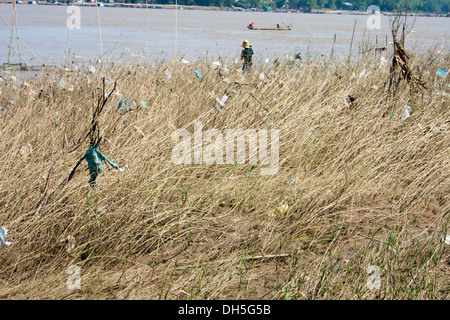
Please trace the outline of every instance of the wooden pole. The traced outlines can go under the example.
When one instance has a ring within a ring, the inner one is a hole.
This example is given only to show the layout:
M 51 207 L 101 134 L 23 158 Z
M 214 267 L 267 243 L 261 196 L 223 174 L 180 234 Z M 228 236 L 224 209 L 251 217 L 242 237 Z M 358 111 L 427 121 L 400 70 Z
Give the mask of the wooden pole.
M 68 34 L 67 38 L 66 51 L 65 63 L 65 67 L 67 68 L 67 64 L 68 56 L 69 49 L 70 33 L 70 28 L 68 28 Z
M 17 38 L 26 48 L 26 49 L 30 51 L 39 62 L 43 65 L 45 65 L 33 51 L 24 43 L 14 31 L 13 28 L 10 27 L 1 15 L 0 14 L 0 18 L 5 24 L 14 34 Z
M 331 57 L 329 58 L 333 59 L 334 51 L 336 40 L 336 32 L 334 35 L 333 44 L 331 52 Z
M 0 33 L 0 37 L 13 51 L 14 49 L 14 52 L 18 54 L 21 58 L 27 66 L 31 67 L 31 66 L 21 55 L 14 47 L 10 46 L 10 43 L 8 43 L 8 42 Z
M 97 10 L 98 25 L 99 29 L 99 33 L 100 49 L 100 56 L 102 56 L 103 55 L 102 44 L 101 26 L 100 21 L 100 16 L 99 11 L 98 0 L 96 0 Z
M 175 33 L 174 50 L 174 58 L 176 61 L 177 57 L 177 0 L 175 0 Z
M 14 12 L 15 18 L 16 34 L 18 34 L 18 21 L 16 11 L 15 9 L 15 14 Z M 19 57 L 21 57 L 20 50 L 20 43 L 18 39 L 17 40 L 18 51 Z
M 8 52 L 8 64 L 10 63 L 11 51 L 12 45 L 13 33 L 14 35 L 13 29 L 11 29 L 10 42 L 9 42 L 10 44 Z M 16 2 L 17 1 L 13 0 L 13 8 L 12 19 L 11 26 L 14 27 L 15 21 L 16 6 Z
M 348 62 L 350 63 L 352 52 L 352 47 L 354 36 L 357 20 L 356 18 L 355 20 L 354 27 L 353 29 L 351 41 L 350 48 L 349 57 Z
M 145 61 L 147 61 L 148 55 L 148 31 L 149 25 L 148 14 L 149 16 L 148 11 L 148 0 L 146 0 L 146 48 Z

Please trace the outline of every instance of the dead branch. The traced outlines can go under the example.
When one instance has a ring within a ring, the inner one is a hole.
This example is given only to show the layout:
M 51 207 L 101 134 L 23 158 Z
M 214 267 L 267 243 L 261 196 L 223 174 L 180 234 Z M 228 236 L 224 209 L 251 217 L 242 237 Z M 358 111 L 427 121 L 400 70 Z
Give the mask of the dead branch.
M 99 126 L 99 118 L 109 98 L 116 89 L 116 82 L 114 82 L 114 87 L 108 95 L 105 94 L 105 76 L 102 79 L 102 91 L 97 101 L 97 105 L 94 110 L 92 120 L 90 125 L 81 135 L 77 141 L 70 146 L 63 150 L 54 162 L 48 172 L 45 185 L 42 196 L 36 207 L 36 214 L 38 214 L 46 199 L 49 187 L 51 175 L 56 168 L 59 160 L 63 158 L 68 154 L 78 149 L 87 137 L 90 136 L 90 140 L 91 146 L 94 145 L 99 144 L 101 140 Z M 63 181 L 60 185 L 60 187 L 64 186 L 73 176 L 77 167 L 78 167 L 81 162 L 81 159 L 76 165 L 70 174 L 68 178 Z

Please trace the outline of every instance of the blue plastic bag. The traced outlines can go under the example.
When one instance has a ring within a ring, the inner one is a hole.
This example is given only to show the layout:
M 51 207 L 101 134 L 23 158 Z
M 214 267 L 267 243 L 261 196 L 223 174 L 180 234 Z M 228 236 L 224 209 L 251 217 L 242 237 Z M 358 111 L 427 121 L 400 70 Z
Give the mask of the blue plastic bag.
M 95 181 L 98 175 L 102 172 L 103 168 L 103 161 L 107 161 L 112 167 L 117 169 L 122 172 L 124 169 L 119 168 L 116 162 L 110 159 L 105 156 L 98 150 L 96 146 L 91 146 L 86 152 L 83 158 L 87 161 L 90 173 L 90 177 L 89 184 L 95 185 Z
M 437 78 L 438 77 L 442 77 L 446 76 L 446 75 L 448 72 L 448 70 L 442 69 L 438 69 L 436 73 Z

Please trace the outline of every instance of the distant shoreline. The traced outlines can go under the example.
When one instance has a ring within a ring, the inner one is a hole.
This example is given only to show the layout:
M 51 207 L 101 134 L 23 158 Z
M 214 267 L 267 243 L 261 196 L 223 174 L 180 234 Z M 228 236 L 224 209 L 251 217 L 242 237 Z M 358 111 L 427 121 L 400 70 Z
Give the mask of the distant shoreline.
M 310 11 L 303 11 L 291 9 L 290 10 L 282 9 L 276 9 L 269 12 L 278 13 L 301 13 L 324 14 L 330 14 L 361 15 L 368 15 L 369 13 L 365 11 L 343 10 L 321 9 L 314 9 Z M 237 11 L 233 8 L 225 7 L 203 6 L 198 6 L 178 5 L 179 10 L 200 10 L 223 11 Z M 139 4 L 121 3 L 110 3 L 99 2 L 104 7 L 136 8 L 145 8 L 145 4 L 137 3 Z M 71 5 L 95 7 L 96 3 L 66 3 L 39 1 L 34 5 L 55 5 L 66 6 Z M 423 17 L 450 17 L 450 13 L 446 14 L 426 13 L 422 13 L 412 14 L 408 14 Z M 175 9 L 175 5 L 153 4 L 155 5 L 148 5 L 148 8 L 153 9 Z M 265 12 L 261 9 L 251 10 L 251 8 L 243 11 L 238 11 L 239 12 Z M 382 15 L 390 16 L 396 14 L 393 12 L 382 12 Z M 12 4 L 12 1 L 5 2 L 0 0 L 0 4 Z M 23 3 L 19 3 L 19 5 L 33 5 L 28 3 L 28 0 Z

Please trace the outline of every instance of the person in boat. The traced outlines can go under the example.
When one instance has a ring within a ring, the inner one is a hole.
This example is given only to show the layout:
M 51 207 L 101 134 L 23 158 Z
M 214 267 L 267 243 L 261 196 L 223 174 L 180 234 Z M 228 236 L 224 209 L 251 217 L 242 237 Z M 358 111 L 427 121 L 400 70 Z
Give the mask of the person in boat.
M 252 65 L 252 57 L 254 53 L 252 46 L 249 42 L 248 40 L 245 40 L 239 45 L 244 48 L 241 53 L 241 60 L 244 60 L 242 71 L 249 71 Z
M 251 22 L 248 26 L 249 29 L 253 29 L 254 22 Z

